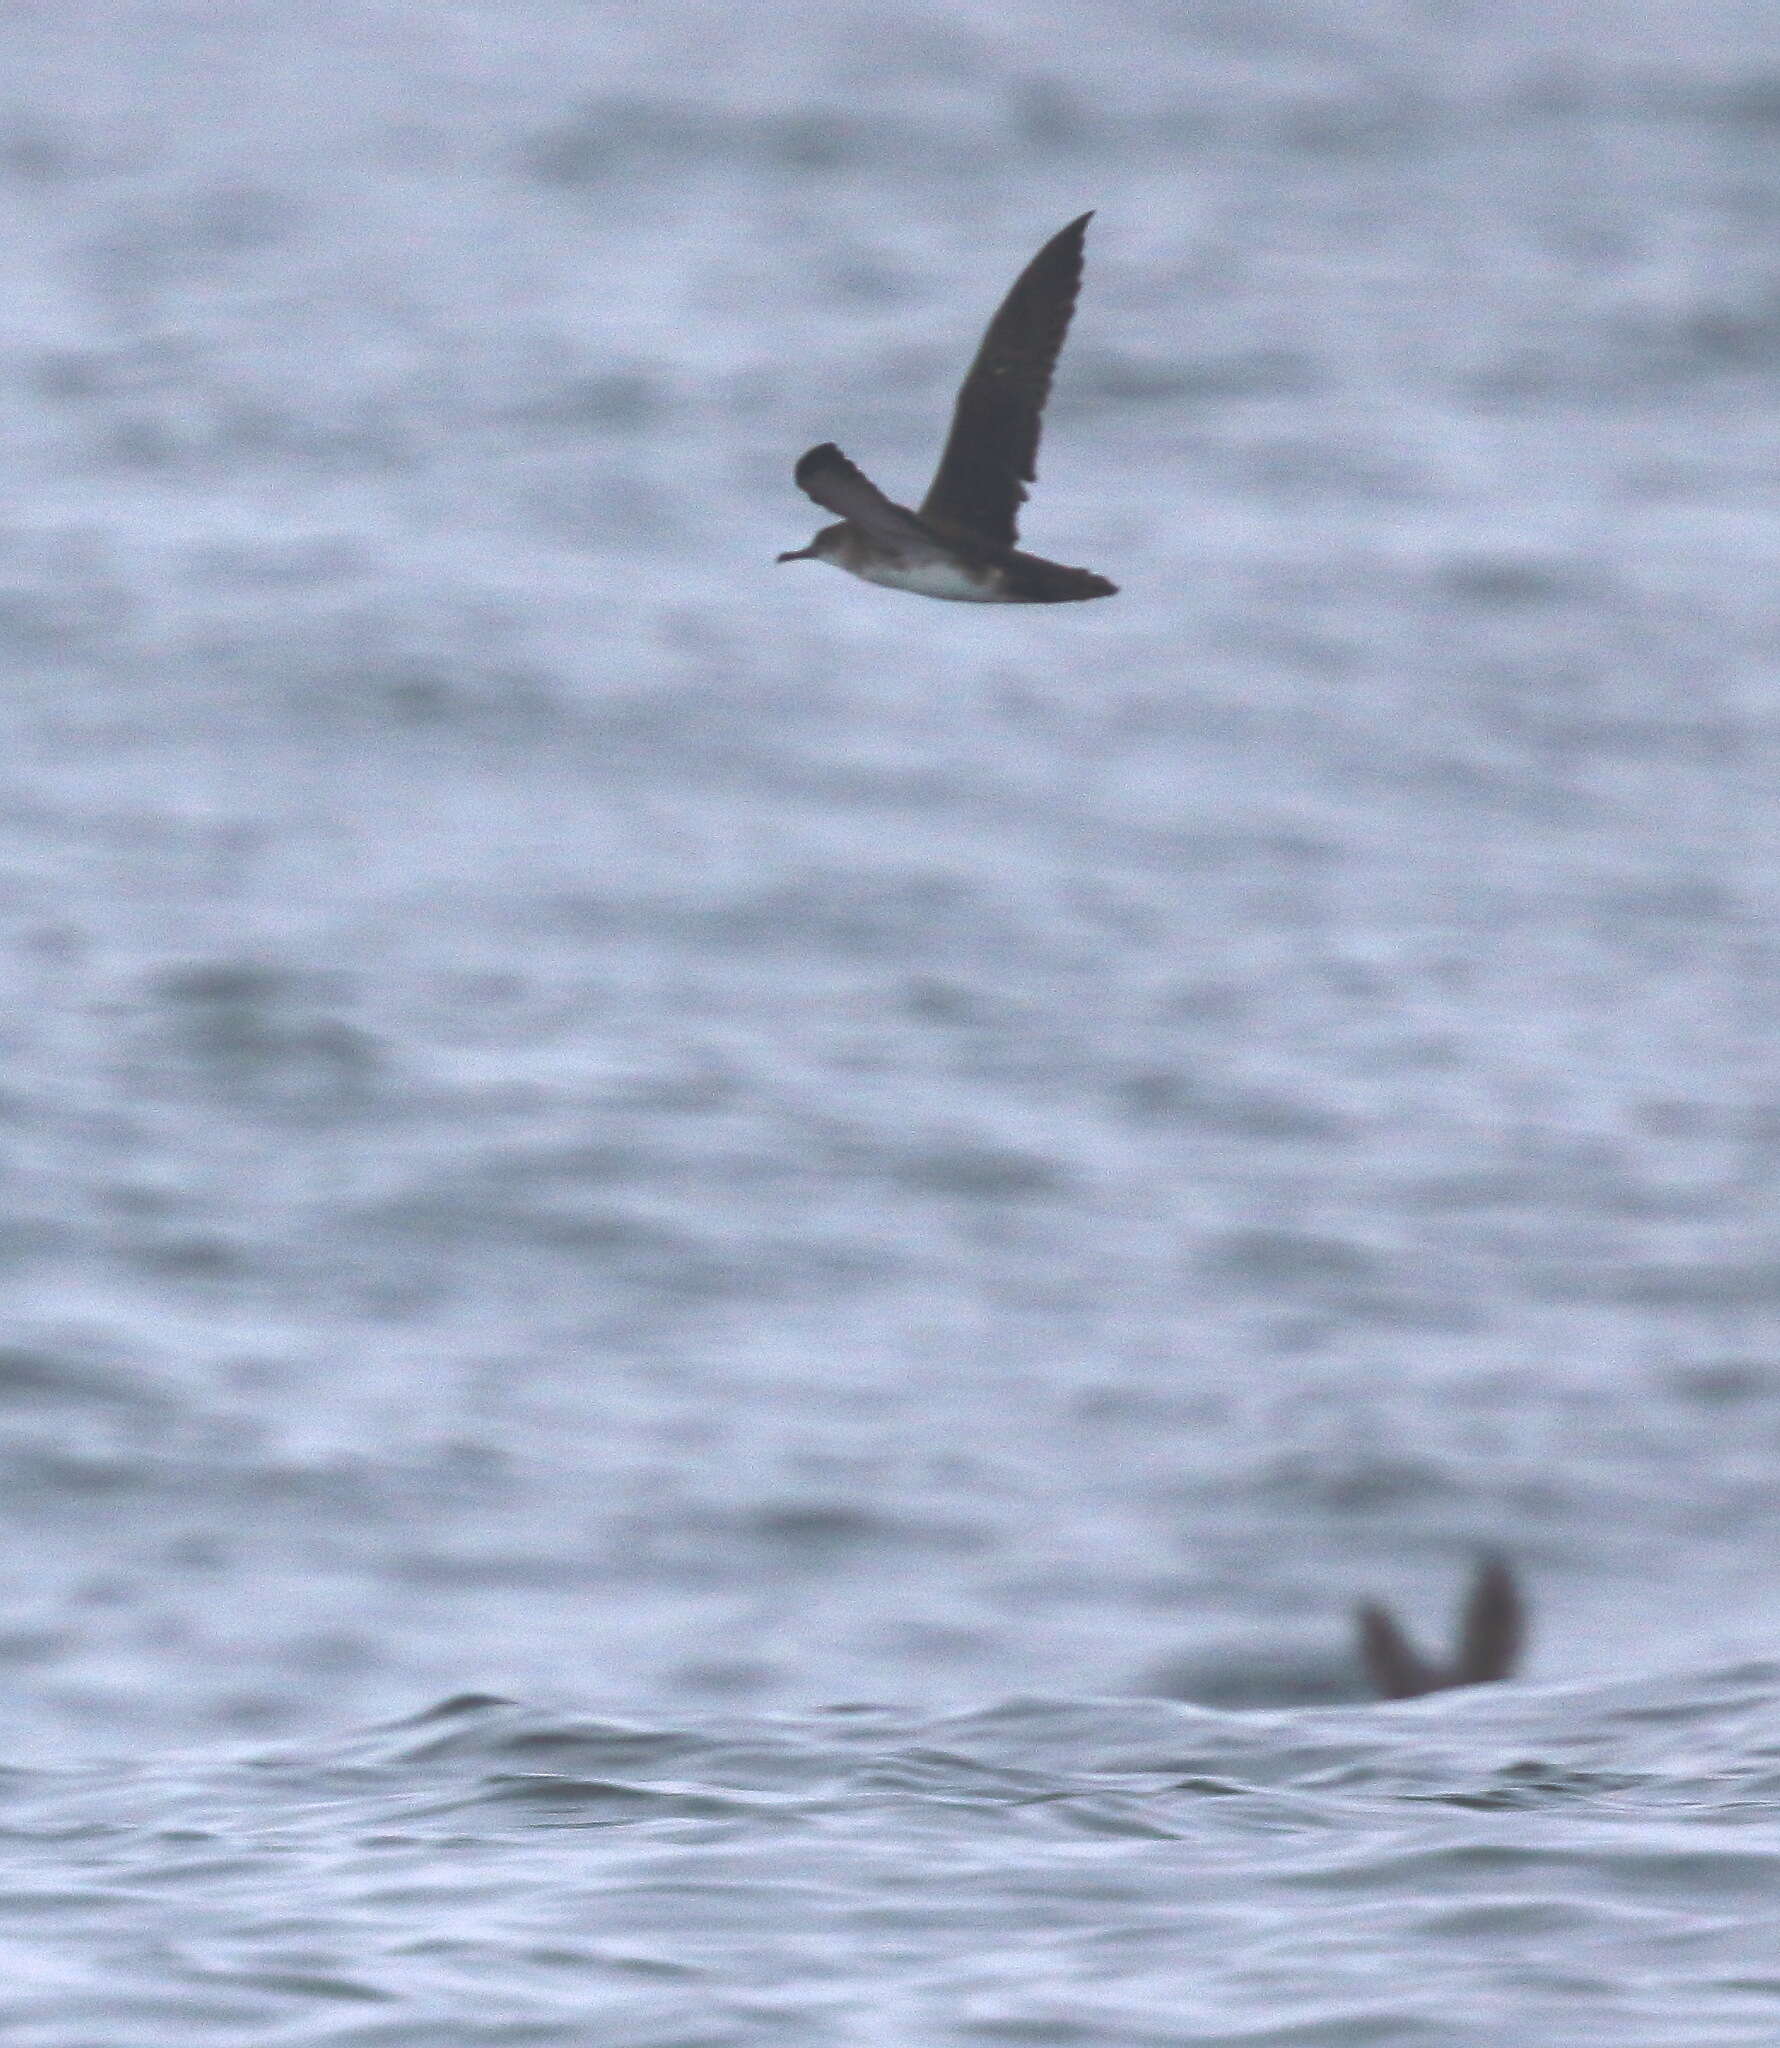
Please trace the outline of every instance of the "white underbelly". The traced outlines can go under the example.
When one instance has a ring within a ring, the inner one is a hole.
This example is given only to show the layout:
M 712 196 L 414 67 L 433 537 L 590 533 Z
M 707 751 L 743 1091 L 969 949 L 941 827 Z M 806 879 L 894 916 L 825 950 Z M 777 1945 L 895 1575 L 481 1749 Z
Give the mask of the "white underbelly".
M 903 561 L 875 563 L 852 572 L 875 584 L 939 599 L 970 602 L 1003 602 L 989 578 L 975 574 L 940 556 Z

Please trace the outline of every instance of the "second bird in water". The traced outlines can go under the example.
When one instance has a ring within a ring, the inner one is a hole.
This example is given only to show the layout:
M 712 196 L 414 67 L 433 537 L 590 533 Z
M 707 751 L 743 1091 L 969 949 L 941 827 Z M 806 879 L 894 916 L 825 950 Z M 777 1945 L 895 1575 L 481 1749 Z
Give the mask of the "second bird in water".
M 1489 1553 L 1479 1563 L 1461 1609 L 1454 1658 L 1444 1663 L 1425 1657 L 1413 1644 L 1391 1611 L 1377 1602 L 1363 1602 L 1355 1612 L 1361 1661 L 1378 1696 L 1390 1700 L 1418 1697 L 1432 1692 L 1497 1681 L 1512 1676 L 1519 1663 L 1526 1630 L 1524 1603 L 1513 1574 L 1503 1558 Z

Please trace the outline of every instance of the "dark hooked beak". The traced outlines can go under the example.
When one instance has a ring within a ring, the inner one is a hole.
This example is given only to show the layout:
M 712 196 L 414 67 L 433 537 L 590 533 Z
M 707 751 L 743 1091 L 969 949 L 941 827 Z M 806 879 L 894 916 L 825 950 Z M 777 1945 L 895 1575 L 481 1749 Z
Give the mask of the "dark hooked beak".
M 776 559 L 780 563 L 794 560 L 814 558 L 815 551 L 813 547 L 801 550 L 784 552 L 778 555 Z

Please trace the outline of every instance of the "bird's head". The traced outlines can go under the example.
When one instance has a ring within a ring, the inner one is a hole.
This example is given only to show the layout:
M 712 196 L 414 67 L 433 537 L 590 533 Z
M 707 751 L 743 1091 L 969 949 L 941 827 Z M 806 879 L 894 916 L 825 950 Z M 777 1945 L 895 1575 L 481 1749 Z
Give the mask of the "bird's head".
M 841 537 L 848 530 L 845 521 L 820 529 L 806 548 L 782 553 L 776 558 L 780 563 L 802 559 L 833 560 L 839 554 Z

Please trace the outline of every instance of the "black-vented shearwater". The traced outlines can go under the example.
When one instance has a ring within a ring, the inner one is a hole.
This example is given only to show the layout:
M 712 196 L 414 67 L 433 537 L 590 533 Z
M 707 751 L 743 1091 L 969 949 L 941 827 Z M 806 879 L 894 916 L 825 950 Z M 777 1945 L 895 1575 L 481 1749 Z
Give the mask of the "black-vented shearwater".
M 821 559 L 875 584 L 941 599 L 995 603 L 1055 603 L 1110 596 L 1118 586 L 1093 572 L 1045 560 L 1017 550 L 1017 513 L 1033 479 L 1043 409 L 1079 290 L 1089 212 L 1066 226 L 1041 249 L 1017 279 L 994 316 L 958 395 L 952 428 L 933 481 L 917 512 L 892 503 L 832 442 L 813 447 L 796 463 L 795 482 L 809 497 L 841 519 L 817 533 L 808 547 L 779 555 L 778 560 Z
M 1461 1611 L 1454 1659 L 1444 1665 L 1421 1654 L 1391 1612 L 1376 1602 L 1361 1603 L 1356 1615 L 1361 1661 L 1379 1697 L 1392 1700 L 1417 1697 L 1431 1692 L 1501 1680 L 1513 1675 L 1520 1659 L 1526 1628 L 1524 1604 L 1512 1571 L 1502 1557 L 1489 1553 L 1480 1559 Z

